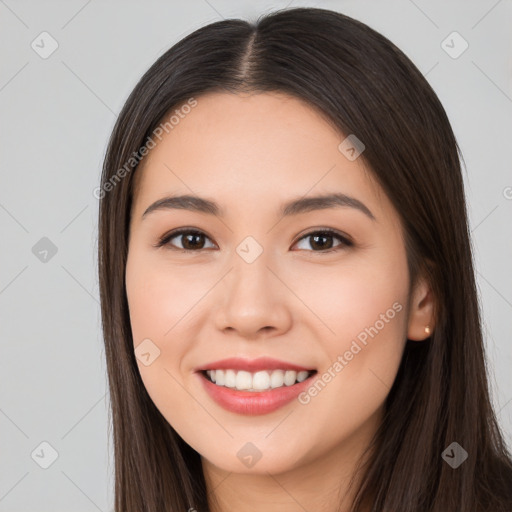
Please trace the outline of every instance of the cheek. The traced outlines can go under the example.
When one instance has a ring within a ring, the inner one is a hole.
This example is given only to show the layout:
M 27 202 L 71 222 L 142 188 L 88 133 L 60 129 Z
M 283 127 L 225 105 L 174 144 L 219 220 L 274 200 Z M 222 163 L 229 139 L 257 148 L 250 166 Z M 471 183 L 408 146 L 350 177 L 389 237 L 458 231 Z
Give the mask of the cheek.
M 355 412 L 353 420 L 369 415 L 385 398 L 396 376 L 405 344 L 408 289 L 408 278 L 405 254 L 395 250 L 392 256 L 380 253 L 367 258 L 358 258 L 342 266 L 334 267 L 327 273 L 315 273 L 316 279 L 302 283 L 301 296 L 308 297 L 308 306 L 322 322 L 311 317 L 323 334 L 320 341 L 326 361 L 318 376 L 322 382 L 316 388 L 322 390 L 322 404 L 328 406 L 341 401 L 344 405 L 343 409 Z
M 185 380 L 189 376 L 191 363 L 188 357 L 200 338 L 199 333 L 211 307 L 209 294 L 220 277 L 207 265 L 188 266 L 172 265 L 162 256 L 156 257 L 152 254 L 138 249 L 136 245 L 129 252 L 126 269 L 126 290 L 134 349 L 136 355 L 148 338 L 155 345 L 158 356 L 150 366 L 146 366 L 137 358 L 140 373 L 149 392 L 163 390 L 170 395 L 170 391 L 180 388 L 178 382 Z
M 408 292 L 408 276 L 404 268 L 406 261 L 396 255 L 394 258 L 377 255 L 372 258 L 361 258 L 336 266 L 304 272 L 307 278 L 295 279 L 297 295 L 302 298 L 314 316 L 308 315 L 320 328 L 327 345 L 335 349 L 343 348 L 344 344 L 356 338 L 368 328 L 377 324 L 377 328 L 383 333 L 392 331 L 398 333 L 405 329 L 405 308 Z
M 194 316 L 194 305 L 199 302 L 205 292 L 208 282 L 198 278 L 193 272 L 166 265 L 162 259 L 157 260 L 134 250 L 129 254 L 126 272 L 126 290 L 130 313 L 133 339 L 135 345 L 145 338 L 153 338 L 160 341 L 161 346 L 165 348 L 165 340 L 173 339 L 173 334 L 179 330 L 184 324 L 190 322 L 189 315 Z M 173 347 L 178 349 L 173 340 Z M 187 271 L 190 275 L 190 279 L 187 278 Z
M 198 289 L 199 280 L 193 280 L 194 286 L 185 286 L 187 281 L 179 270 L 166 268 L 143 253 L 130 249 L 126 270 L 126 290 L 134 348 L 139 372 L 144 386 L 155 405 L 170 423 L 180 422 L 190 404 L 190 396 L 183 389 L 181 383 L 184 377 L 181 372 L 180 363 L 190 346 L 190 341 L 194 336 L 183 332 L 183 327 L 187 325 L 188 315 L 194 315 L 194 310 L 190 308 L 205 294 Z M 150 353 L 149 358 L 143 358 L 145 353 Z
M 321 446 L 338 436 L 341 424 L 345 433 L 357 432 L 361 425 L 380 409 L 395 379 L 405 344 L 406 316 L 406 302 L 408 290 L 408 276 L 403 270 L 404 261 L 399 258 L 378 257 L 373 262 L 361 260 L 356 264 L 332 269 L 331 275 L 324 275 L 316 281 L 316 286 L 304 286 L 301 293 L 310 298 L 308 305 L 322 320 L 321 328 L 323 335 L 320 342 L 325 356 L 323 365 L 318 374 L 317 379 L 301 398 L 301 403 L 320 418 L 326 427 L 321 433 L 313 430 L 308 434 L 312 437 L 319 436 L 316 442 Z

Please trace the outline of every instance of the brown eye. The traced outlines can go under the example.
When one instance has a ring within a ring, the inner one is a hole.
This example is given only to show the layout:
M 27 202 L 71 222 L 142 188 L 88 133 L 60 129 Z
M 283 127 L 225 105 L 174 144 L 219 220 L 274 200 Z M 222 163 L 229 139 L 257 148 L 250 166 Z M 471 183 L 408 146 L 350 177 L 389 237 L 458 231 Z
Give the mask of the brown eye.
M 310 240 L 309 245 L 313 248 L 313 252 L 333 252 L 341 249 L 345 247 L 352 246 L 353 244 L 348 238 L 335 231 L 330 229 L 314 231 L 303 236 L 297 243 L 308 239 Z M 340 243 L 336 245 L 333 244 L 333 239 L 337 239 Z
M 210 238 L 202 232 L 197 230 L 181 228 L 163 236 L 155 247 L 160 247 L 164 246 L 170 249 L 185 252 L 198 252 L 207 248 L 204 243 Z M 313 249 L 309 252 L 327 253 L 336 251 L 353 245 L 353 242 L 340 233 L 331 229 L 324 229 L 310 232 L 302 237 L 295 245 L 304 240 L 310 239 L 309 245 Z M 175 239 L 181 240 L 181 247 L 175 243 L 170 242 Z M 337 239 L 339 243 L 335 245 L 333 239 Z M 212 244 L 211 248 L 216 246 Z
M 196 252 L 205 248 L 205 242 L 208 238 L 205 234 L 197 230 L 181 229 L 182 230 L 177 230 L 166 235 L 158 242 L 157 247 L 166 246 L 172 249 L 180 250 L 190 252 Z M 174 243 L 170 242 L 175 239 L 181 240 L 182 247 L 176 247 Z

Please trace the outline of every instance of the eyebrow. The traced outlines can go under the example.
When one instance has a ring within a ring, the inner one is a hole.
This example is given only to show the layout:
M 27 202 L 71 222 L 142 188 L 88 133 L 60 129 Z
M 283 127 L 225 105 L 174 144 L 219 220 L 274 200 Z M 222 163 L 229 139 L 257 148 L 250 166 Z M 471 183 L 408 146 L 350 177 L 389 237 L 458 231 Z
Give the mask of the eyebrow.
M 281 216 L 288 216 L 295 215 L 312 211 L 332 208 L 347 207 L 353 208 L 362 212 L 372 220 L 375 221 L 375 217 L 367 206 L 356 198 L 340 193 L 331 194 L 307 197 L 303 197 L 286 202 L 281 207 L 280 212 Z M 190 195 L 180 195 L 161 198 L 149 206 L 142 215 L 142 220 L 154 211 L 164 210 L 181 209 L 213 215 L 221 217 L 225 217 L 225 212 L 215 201 L 208 199 Z

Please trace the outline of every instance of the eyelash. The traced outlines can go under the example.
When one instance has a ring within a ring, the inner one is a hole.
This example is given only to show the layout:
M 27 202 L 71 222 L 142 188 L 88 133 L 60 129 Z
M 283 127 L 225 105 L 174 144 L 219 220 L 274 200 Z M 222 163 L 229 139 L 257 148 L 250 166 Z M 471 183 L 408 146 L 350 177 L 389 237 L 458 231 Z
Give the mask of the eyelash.
M 344 248 L 353 246 L 354 244 L 350 239 L 339 232 L 330 228 L 326 228 L 307 233 L 297 240 L 294 245 L 300 241 L 311 236 L 320 234 L 323 235 L 329 235 L 339 240 L 341 244 L 334 248 L 326 250 L 319 250 L 317 251 L 311 250 L 307 252 L 321 253 L 322 254 L 336 252 Z M 198 230 L 194 229 L 180 228 L 164 235 L 159 240 L 154 246 L 158 248 L 165 246 L 167 246 L 172 250 L 178 251 L 184 253 L 196 253 L 208 249 L 195 249 L 197 250 L 183 249 L 174 247 L 169 243 L 172 239 L 184 234 L 203 235 L 209 238 L 206 234 Z

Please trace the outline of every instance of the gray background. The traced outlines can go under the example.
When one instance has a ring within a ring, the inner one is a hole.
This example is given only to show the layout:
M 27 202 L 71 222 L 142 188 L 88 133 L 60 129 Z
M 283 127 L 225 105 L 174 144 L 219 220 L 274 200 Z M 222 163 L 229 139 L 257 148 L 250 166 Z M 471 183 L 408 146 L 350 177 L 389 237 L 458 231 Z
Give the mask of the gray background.
M 511 45 L 512 5 L 510 0 L 450 1 L 437 0 L 288 2 L 239 2 L 231 0 L 191 0 L 186 2 L 73 0 L 69 1 L 30 1 L 0 0 L 1 53 L 0 88 L 1 169 L 0 212 L 2 255 L 0 269 L 1 342 L 0 439 L 0 511 L 106 511 L 112 509 L 113 462 L 108 426 L 108 394 L 100 322 L 97 262 L 97 201 L 92 192 L 99 183 L 101 163 L 116 116 L 140 76 L 163 52 L 188 33 L 212 21 L 233 17 L 254 19 L 262 12 L 287 6 L 318 6 L 337 10 L 361 20 L 391 39 L 411 58 L 432 85 L 446 109 L 465 158 L 467 197 L 485 325 L 485 337 L 494 402 L 508 442 L 512 446 L 512 335 L 512 289 L 510 220 L 512 216 L 512 179 L 511 166 L 512 102 Z M 38 36 L 46 30 L 59 46 L 46 60 L 30 46 L 34 40 L 40 52 L 51 48 L 51 41 Z M 470 47 L 456 59 L 444 51 L 459 52 L 462 41 L 451 38 L 441 44 L 454 30 L 460 33 Z M 46 440 L 59 455 L 46 470 L 39 466 L 52 462 L 51 450 L 41 443 Z

